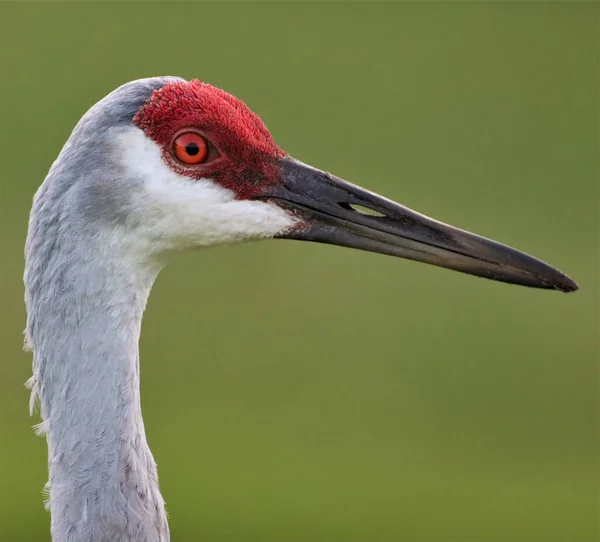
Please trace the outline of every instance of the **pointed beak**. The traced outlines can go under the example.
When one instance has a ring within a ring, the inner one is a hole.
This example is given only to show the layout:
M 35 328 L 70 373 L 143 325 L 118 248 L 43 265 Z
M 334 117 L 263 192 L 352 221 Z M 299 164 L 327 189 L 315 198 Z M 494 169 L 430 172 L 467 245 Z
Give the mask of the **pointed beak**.
M 303 220 L 302 227 L 278 237 L 283 238 L 325 243 L 370 251 L 422 262 L 498 281 L 539 288 L 559 290 L 565 292 L 577 291 L 578 286 L 571 278 L 540 260 L 507 246 L 432 219 L 381 196 L 290 158 L 284 158 L 281 163 L 283 183 L 266 189 L 260 198 L 270 200 L 293 212 Z

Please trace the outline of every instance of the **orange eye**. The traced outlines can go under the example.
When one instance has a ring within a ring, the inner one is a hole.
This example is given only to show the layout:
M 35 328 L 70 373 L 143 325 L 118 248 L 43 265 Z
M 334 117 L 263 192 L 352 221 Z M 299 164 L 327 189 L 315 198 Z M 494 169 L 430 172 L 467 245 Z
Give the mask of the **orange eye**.
M 208 155 L 208 143 L 202 136 L 194 132 L 187 132 L 178 136 L 174 142 L 174 154 L 182 163 L 192 165 L 199 164 L 205 161 Z

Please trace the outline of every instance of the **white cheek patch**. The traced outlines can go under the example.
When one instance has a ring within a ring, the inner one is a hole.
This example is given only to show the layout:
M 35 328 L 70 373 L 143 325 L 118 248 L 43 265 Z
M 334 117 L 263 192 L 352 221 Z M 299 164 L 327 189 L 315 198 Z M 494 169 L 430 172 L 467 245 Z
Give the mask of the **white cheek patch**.
M 193 180 L 172 171 L 164 161 L 159 146 L 147 137 L 142 130 L 136 127 L 129 127 L 117 134 L 118 144 L 122 150 L 121 161 L 127 178 L 141 179 L 143 188 L 134 195 L 134 210 L 137 221 L 149 241 L 157 244 L 156 250 L 225 244 L 260 238 L 269 238 L 294 228 L 299 221 L 296 217 L 273 203 L 261 201 L 235 200 L 235 193 L 217 184 L 210 179 Z

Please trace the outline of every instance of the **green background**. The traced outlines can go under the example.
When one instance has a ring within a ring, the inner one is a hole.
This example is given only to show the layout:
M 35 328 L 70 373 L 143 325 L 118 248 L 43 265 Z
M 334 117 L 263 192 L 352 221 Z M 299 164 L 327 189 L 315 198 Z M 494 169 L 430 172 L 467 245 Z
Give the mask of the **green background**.
M 124 81 L 160 73 L 200 78 L 236 94 L 263 117 L 278 143 L 295 157 L 375 190 L 431 216 L 526 250 L 564 270 L 578 281 L 582 291 L 569 295 L 499 284 L 411 262 L 335 247 L 279 241 L 212 249 L 179 259 L 160 275 L 148 305 L 141 341 L 142 400 L 149 441 L 158 464 L 174 541 L 294 541 L 585 542 L 598 540 L 598 21 L 598 3 L 366 3 L 343 4 L 55 3 L 0 4 L 1 212 L 0 541 L 47 542 L 49 518 L 42 505 L 41 489 L 46 479 L 46 443 L 33 435 L 27 409 L 31 355 L 21 351 L 24 324 L 22 252 L 31 198 L 79 117 L 96 101 Z

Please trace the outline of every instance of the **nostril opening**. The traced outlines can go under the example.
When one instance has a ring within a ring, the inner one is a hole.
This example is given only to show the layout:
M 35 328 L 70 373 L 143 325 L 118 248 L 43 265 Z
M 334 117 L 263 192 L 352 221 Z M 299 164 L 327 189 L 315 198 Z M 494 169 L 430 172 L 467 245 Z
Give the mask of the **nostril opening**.
M 339 202 L 339 206 L 347 210 L 351 210 L 359 213 L 365 215 L 377 217 L 386 217 L 386 215 L 377 211 L 361 205 L 356 204 L 352 204 L 344 202 Z

